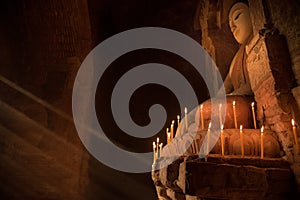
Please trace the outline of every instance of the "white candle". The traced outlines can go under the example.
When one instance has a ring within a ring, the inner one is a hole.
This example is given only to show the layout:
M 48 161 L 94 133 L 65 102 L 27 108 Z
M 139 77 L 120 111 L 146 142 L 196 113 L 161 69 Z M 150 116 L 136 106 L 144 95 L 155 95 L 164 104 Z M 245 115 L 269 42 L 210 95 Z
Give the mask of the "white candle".
M 174 137 L 174 121 L 173 119 L 171 126 L 171 139 L 175 138 Z
M 297 132 L 294 119 L 292 119 L 293 132 L 295 143 L 295 150 L 296 154 L 299 154 L 299 148 L 298 139 Z
M 233 101 L 233 109 L 234 121 L 235 127 L 237 130 L 237 123 L 236 112 L 235 101 Z
M 224 156 L 224 129 L 223 131 L 224 126 L 222 123 L 221 130 L 221 151 L 222 149 L 221 153 L 222 151 L 222 156 Z
M 157 161 L 156 160 L 156 145 L 154 141 L 153 143 L 153 160 L 154 158 L 153 162 Z
M 207 136 L 207 144 L 206 155 L 210 154 L 209 153 L 210 141 L 210 134 L 211 130 L 210 132 L 211 124 L 211 122 L 210 122 L 208 127 Z
M 169 144 L 169 128 L 167 128 L 166 132 L 167 140 L 167 144 Z
M 222 104 L 219 104 L 219 118 L 220 126 L 221 128 L 223 124 L 222 119 Z
M 160 149 L 159 157 L 161 157 L 162 149 L 163 143 L 162 143 L 159 145 Z
M 188 113 L 186 106 L 184 110 L 185 114 L 185 123 L 186 129 L 188 132 L 188 122 L 187 111 Z
M 157 138 L 157 146 L 156 144 L 157 150 L 156 150 L 158 153 L 159 143 L 159 138 Z
M 255 104 L 253 101 L 251 105 L 252 107 L 252 113 L 254 125 L 255 130 L 257 128 L 256 119 L 255 110 L 254 106 Z
M 180 115 L 177 115 L 177 130 L 181 129 L 180 128 Z
M 261 159 L 265 158 L 264 157 L 264 126 L 262 126 L 261 129 Z
M 167 136 L 167 143 L 168 145 L 171 141 L 171 132 L 170 134 L 168 127 L 166 132 Z
M 200 107 L 200 113 L 201 123 L 201 127 L 203 131 L 204 129 L 204 123 L 203 110 L 203 104 L 201 104 Z
M 244 126 L 240 125 L 240 133 L 241 147 L 241 154 L 243 158 L 244 156 L 244 147 L 243 132 L 243 127 Z

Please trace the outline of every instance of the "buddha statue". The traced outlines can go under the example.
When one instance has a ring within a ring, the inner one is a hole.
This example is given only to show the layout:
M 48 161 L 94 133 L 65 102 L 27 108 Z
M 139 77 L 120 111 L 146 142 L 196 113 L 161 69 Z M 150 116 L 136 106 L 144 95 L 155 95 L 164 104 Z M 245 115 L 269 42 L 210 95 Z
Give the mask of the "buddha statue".
M 226 95 L 226 105 L 219 106 L 223 109 L 226 107 L 226 112 L 221 112 L 211 105 L 211 99 L 208 99 L 191 112 L 189 114 L 187 118 L 189 126 L 180 126 L 176 133 L 180 137 L 174 138 L 177 140 L 177 144 L 173 146 L 167 145 L 162 155 L 166 157 L 169 155 L 179 155 L 188 148 L 186 155 L 191 155 L 204 153 L 202 149 L 206 149 L 202 145 L 207 135 L 210 122 L 212 122 L 211 118 L 221 120 L 226 120 L 213 125 L 218 128 L 223 125 L 225 141 L 225 155 L 241 155 L 241 143 L 239 131 L 240 127 L 243 127 L 244 139 L 245 155 L 250 156 L 260 156 L 260 139 L 261 135 L 260 128 L 261 124 L 254 129 L 253 113 L 251 104 L 255 101 L 249 78 L 246 62 L 247 55 L 246 52 L 246 47 L 253 37 L 253 33 L 248 4 L 240 1 L 232 5 L 229 13 L 229 26 L 234 37 L 240 46 L 231 63 L 229 71 L 225 79 L 224 84 Z M 277 158 L 281 156 L 281 152 L 279 143 L 271 130 L 265 130 L 265 157 Z M 218 141 L 210 152 L 218 154 L 221 152 L 221 144 L 218 136 L 214 134 L 214 141 Z M 214 98 L 214 103 L 224 103 L 222 99 L 219 102 L 218 97 Z M 223 119 L 220 118 L 220 112 L 225 114 Z
M 234 4 L 230 10 L 229 15 L 229 25 L 235 39 L 240 44 L 240 48 L 234 57 L 230 66 L 229 72 L 224 82 L 225 90 L 227 94 L 240 95 L 252 95 L 253 93 L 251 89 L 246 63 L 245 62 L 246 58 L 245 51 L 245 47 L 249 42 L 252 38 L 253 33 L 248 5 L 239 1 L 238 3 Z
M 241 124 L 245 128 L 253 128 L 253 118 L 251 110 L 251 104 L 254 100 L 253 93 L 251 87 L 247 69 L 246 60 L 247 56 L 245 50 L 246 45 L 250 42 L 253 37 L 252 23 L 251 22 L 249 8 L 247 3 L 241 2 L 236 2 L 231 8 L 229 12 L 229 23 L 230 29 L 234 37 L 240 46 L 232 61 L 230 66 L 229 71 L 224 81 L 224 86 L 226 94 L 226 112 L 224 124 L 224 128 L 236 128 L 233 117 L 233 103 L 235 100 L 236 108 L 236 113 L 238 120 L 238 128 Z M 216 110 L 212 110 L 211 105 L 210 99 L 202 103 L 202 110 L 204 118 L 204 127 L 207 128 L 209 123 L 211 120 L 211 114 L 214 116 L 220 113 Z M 199 112 L 199 108 L 196 115 L 196 123 L 200 124 Z M 225 105 L 222 105 L 224 109 Z

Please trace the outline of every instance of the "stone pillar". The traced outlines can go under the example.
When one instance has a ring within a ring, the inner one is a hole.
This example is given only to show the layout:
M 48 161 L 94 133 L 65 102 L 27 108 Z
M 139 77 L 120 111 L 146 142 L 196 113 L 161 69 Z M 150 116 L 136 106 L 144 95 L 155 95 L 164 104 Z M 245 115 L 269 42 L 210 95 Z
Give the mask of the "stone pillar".
M 250 15 L 253 29 L 253 33 L 256 34 L 257 34 L 262 27 L 264 27 L 264 24 L 266 24 L 266 18 L 264 13 L 264 9 L 261 1 L 253 0 L 248 0 L 249 4 Z
M 230 30 L 228 20 L 228 13 L 232 3 L 233 3 L 233 0 L 221 1 L 223 0 L 200 0 L 198 6 L 195 18 L 194 29 L 201 29 L 202 37 L 201 45 L 208 53 L 215 62 L 223 78 L 225 78 L 229 69 L 230 64 L 238 48 L 238 44 L 235 40 Z M 207 73 L 211 73 L 211 67 L 208 65 L 206 69 Z
M 275 132 L 282 146 L 284 153 L 283 157 L 291 161 L 293 153 L 293 136 L 291 124 L 292 114 L 292 104 L 294 101 L 291 91 L 294 81 L 292 70 L 286 43 L 283 36 L 276 31 L 272 30 L 267 34 L 263 36 L 257 34 L 246 48 L 247 58 L 247 65 L 252 89 L 254 93 L 257 104 L 257 118 L 261 127 L 263 125 Z

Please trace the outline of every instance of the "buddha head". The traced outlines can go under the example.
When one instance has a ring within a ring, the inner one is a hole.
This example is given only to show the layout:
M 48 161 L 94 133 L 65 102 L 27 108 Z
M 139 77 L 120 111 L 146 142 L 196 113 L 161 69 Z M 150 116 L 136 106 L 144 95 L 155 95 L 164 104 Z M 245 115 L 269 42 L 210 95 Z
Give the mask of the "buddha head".
M 231 31 L 233 34 L 236 40 L 239 44 L 243 44 L 252 34 L 252 26 L 250 16 L 249 8 L 247 4 L 243 2 L 238 2 L 233 5 L 230 10 L 229 15 L 229 24 Z

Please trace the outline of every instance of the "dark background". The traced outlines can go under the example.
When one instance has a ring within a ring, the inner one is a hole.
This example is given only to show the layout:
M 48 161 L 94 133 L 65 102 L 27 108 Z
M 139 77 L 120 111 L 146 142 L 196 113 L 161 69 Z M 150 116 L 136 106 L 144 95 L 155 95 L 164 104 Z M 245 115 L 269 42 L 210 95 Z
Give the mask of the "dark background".
M 129 29 L 149 26 L 170 28 L 188 35 L 201 43 L 201 31 L 194 28 L 195 12 L 199 1 L 191 0 L 77 0 L 46 1 L 20 0 L 11 1 L 3 0 L 0 7 L 0 74 L 32 95 L 23 94 L 6 84 L 1 83 L 1 101 L 23 115 L 19 118 L 8 118 L 2 111 L 1 126 L 9 130 L 13 137 L 9 139 L 5 137 L 2 141 L 1 152 L 2 172 L 0 178 L 0 193 L 4 199 L 61 199 L 65 198 L 94 199 L 156 199 L 156 192 L 152 182 L 150 173 L 142 174 L 130 174 L 117 171 L 107 167 L 88 154 L 78 138 L 74 124 L 44 105 L 33 100 L 28 96 L 34 96 L 71 117 L 72 84 L 82 61 L 96 45 L 113 35 Z M 141 88 L 133 94 L 130 104 L 130 112 L 134 121 L 141 126 L 149 123 L 148 108 L 157 102 L 164 106 L 168 114 L 167 122 L 160 132 L 152 137 L 143 140 L 131 137 L 120 131 L 111 117 L 110 104 L 110 96 L 114 85 L 119 78 L 130 69 L 143 63 L 156 62 L 168 65 L 176 69 L 188 79 L 198 95 L 199 103 L 208 98 L 206 87 L 200 76 L 196 74 L 192 66 L 182 58 L 169 52 L 159 50 L 145 49 L 131 52 L 118 58 L 106 71 L 99 84 L 96 96 L 96 107 L 99 121 L 112 141 L 123 148 L 136 152 L 146 152 L 152 150 L 152 142 L 156 137 L 160 137 L 162 142 L 166 143 L 165 130 L 180 111 L 178 103 L 173 93 L 163 86 L 153 85 L 147 85 Z M 53 159 L 50 166 L 63 165 L 63 169 L 49 169 L 40 158 L 35 158 L 28 149 L 35 148 L 44 157 Z M 27 118 L 51 131 L 50 135 L 45 136 L 38 129 L 31 128 L 23 121 Z M 73 173 L 72 178 L 67 179 L 59 175 L 68 169 Z M 64 158 L 74 156 L 80 158 L 79 164 Z M 33 142 L 32 135 L 43 136 L 38 142 Z M 16 148 L 7 148 L 17 140 Z M 68 149 L 67 145 L 75 146 L 76 151 Z M 62 177 L 59 181 L 51 181 L 56 177 Z M 23 129 L 19 127 L 15 124 L 22 124 Z M 21 153 L 25 151 L 26 157 Z M 75 185 L 73 189 L 70 185 Z

